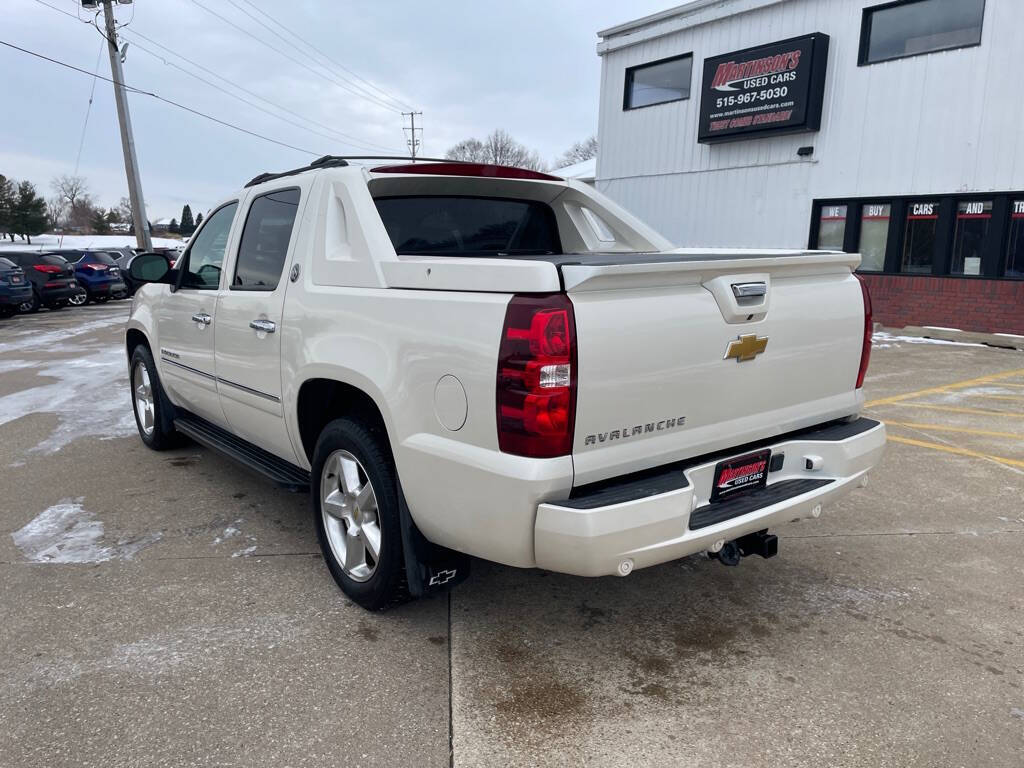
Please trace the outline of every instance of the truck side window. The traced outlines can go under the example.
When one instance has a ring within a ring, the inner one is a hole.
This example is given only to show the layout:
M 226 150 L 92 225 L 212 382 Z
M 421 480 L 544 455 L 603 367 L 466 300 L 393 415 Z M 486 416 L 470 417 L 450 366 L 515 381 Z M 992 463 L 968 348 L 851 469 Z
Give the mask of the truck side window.
M 233 290 L 274 291 L 280 280 L 284 266 L 300 198 L 300 190 L 296 188 L 275 191 L 255 198 L 250 207 L 242 234 L 235 274 L 231 286 Z
M 205 290 L 215 290 L 219 287 L 221 271 L 234 216 L 238 206 L 236 201 L 221 207 L 208 218 L 183 257 L 180 267 L 182 271 L 181 287 Z

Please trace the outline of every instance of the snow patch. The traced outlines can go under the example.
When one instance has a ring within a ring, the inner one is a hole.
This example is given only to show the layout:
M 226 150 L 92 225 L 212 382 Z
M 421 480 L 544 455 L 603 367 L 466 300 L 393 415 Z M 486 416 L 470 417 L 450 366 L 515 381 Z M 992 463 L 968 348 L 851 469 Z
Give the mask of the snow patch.
M 233 525 L 227 526 L 221 534 L 214 539 L 213 544 L 216 545 L 226 540 L 240 535 L 241 533 L 240 529 L 235 526 L 242 523 L 244 519 L 240 518 L 235 520 Z
M 235 552 L 232 555 L 233 558 L 238 557 L 247 557 L 251 555 L 256 551 L 257 547 L 254 545 Z
M 79 323 L 70 328 L 45 331 L 41 332 L 32 328 L 16 333 L 11 341 L 0 343 L 0 353 L 5 355 L 11 353 L 53 347 L 76 337 L 116 325 L 124 325 L 127 319 L 127 311 L 113 315 Z
M 945 340 L 921 337 L 897 335 L 893 335 L 885 331 L 875 331 L 872 337 L 873 346 L 884 348 L 891 345 L 886 343 L 892 342 L 902 342 L 914 344 L 926 344 L 948 346 L 980 347 L 985 346 L 978 343 L 968 342 L 949 341 Z
M 160 540 L 161 533 L 148 534 L 130 539 L 123 539 L 112 545 L 104 544 L 104 524 L 82 506 L 83 497 L 75 500 L 65 499 L 47 509 L 19 530 L 11 534 L 14 543 L 30 561 L 52 563 L 97 563 L 116 559 L 129 561 L 141 550 Z
M 127 380 L 127 366 L 123 351 L 119 346 L 106 346 L 80 357 L 39 364 L 38 375 L 55 381 L 0 397 L 0 426 L 29 414 L 38 413 L 52 413 L 58 417 L 58 423 L 50 435 L 29 451 L 53 454 L 77 438 L 86 436 L 107 439 L 129 435 L 136 429 Z

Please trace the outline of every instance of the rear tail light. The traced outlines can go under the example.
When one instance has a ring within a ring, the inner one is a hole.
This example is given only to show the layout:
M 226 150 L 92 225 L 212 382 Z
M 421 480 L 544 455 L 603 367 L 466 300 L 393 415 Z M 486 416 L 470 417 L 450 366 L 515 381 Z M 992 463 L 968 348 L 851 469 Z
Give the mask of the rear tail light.
M 104 264 L 100 263 L 86 263 L 82 266 L 86 269 L 89 269 L 98 272 L 102 272 L 107 270 L 108 266 Z
M 497 377 L 497 422 L 499 447 L 502 452 L 537 458 L 547 458 L 571 454 L 572 448 L 576 398 L 576 343 L 573 305 L 564 293 L 541 296 L 515 295 L 507 306 L 499 353 Z
M 48 274 L 58 274 L 63 271 L 62 267 L 54 265 L 37 265 L 32 266 L 37 271 Z
M 868 287 L 863 278 L 857 276 L 862 291 L 864 311 L 864 324 L 861 356 L 856 383 L 856 389 L 862 388 L 868 367 L 870 358 L 873 330 L 872 304 Z

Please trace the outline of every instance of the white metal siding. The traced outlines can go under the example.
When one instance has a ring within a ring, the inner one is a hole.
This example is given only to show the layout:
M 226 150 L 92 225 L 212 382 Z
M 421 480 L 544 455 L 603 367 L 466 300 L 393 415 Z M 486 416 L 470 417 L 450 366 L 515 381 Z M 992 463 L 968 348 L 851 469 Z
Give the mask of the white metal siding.
M 806 247 L 813 198 L 990 191 L 1024 189 L 1024 100 L 1018 96 L 1014 73 L 1024 42 L 1024 3 L 1019 0 L 987 0 L 980 46 L 916 56 L 863 67 L 857 66 L 862 9 L 882 0 L 786 0 L 620 48 L 614 35 L 603 43 L 597 187 L 680 245 L 711 246 Z M 824 32 L 830 39 L 821 131 L 708 145 L 697 143 L 698 115 L 704 58 L 814 32 Z M 694 60 L 690 99 L 628 111 L 622 109 L 625 68 L 692 51 Z M 812 158 L 798 159 L 798 147 L 814 146 Z M 757 6 L 748 0 L 737 7 Z

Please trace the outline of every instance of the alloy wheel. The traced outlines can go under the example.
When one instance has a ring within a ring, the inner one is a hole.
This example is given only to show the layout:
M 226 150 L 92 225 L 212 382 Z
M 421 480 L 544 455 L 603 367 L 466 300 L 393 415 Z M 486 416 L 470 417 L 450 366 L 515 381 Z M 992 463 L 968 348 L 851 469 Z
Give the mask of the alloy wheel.
M 132 375 L 132 385 L 134 405 L 140 427 L 146 436 L 152 435 L 155 425 L 155 414 L 154 395 L 149 374 L 144 364 L 140 361 L 136 363 Z
M 381 547 L 381 529 L 376 496 L 365 469 L 355 456 L 344 450 L 337 450 L 330 454 L 324 465 L 321 476 L 321 509 L 324 527 L 333 555 L 347 577 L 358 582 L 365 582 L 373 576 L 379 562 Z

